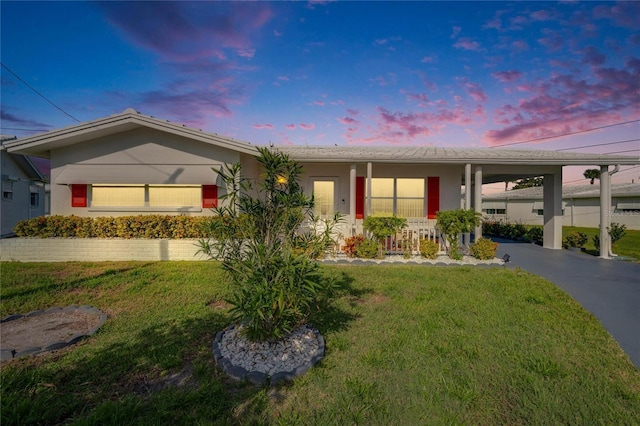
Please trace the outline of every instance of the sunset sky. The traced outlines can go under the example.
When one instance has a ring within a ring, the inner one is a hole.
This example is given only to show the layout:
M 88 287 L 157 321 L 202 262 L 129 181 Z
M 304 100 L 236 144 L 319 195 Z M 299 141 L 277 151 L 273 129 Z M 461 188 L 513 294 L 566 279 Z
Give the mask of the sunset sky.
M 499 147 L 640 155 L 640 2 L 326 2 L 1 2 L 1 134 L 25 136 L 121 112 L 129 107 L 146 114 L 258 144 L 337 145 L 432 145 L 446 147 Z M 640 167 L 626 167 L 614 177 L 614 182 L 640 181 Z M 565 171 L 565 183 L 587 183 L 578 170 Z

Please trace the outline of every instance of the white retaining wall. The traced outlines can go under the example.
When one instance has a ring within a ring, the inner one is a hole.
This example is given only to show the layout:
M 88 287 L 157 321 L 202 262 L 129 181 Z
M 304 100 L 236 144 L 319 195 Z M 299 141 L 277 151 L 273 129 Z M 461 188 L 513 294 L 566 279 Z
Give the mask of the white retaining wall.
M 191 261 L 209 259 L 204 255 L 198 252 L 197 239 L 97 239 L 49 238 L 45 239 L 33 238 L 9 238 L 0 240 L 0 261 L 41 262 L 88 261 L 126 261 L 130 260 L 143 261 L 179 260 Z

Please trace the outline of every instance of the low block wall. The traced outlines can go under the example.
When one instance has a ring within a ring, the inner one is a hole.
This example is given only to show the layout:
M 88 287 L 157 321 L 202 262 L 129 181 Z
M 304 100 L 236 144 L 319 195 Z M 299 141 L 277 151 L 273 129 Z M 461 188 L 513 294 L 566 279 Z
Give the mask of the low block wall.
M 206 256 L 197 253 L 198 248 L 196 239 L 171 240 L 167 239 L 84 239 L 50 238 L 46 239 L 32 238 L 9 238 L 0 240 L 0 261 L 41 262 L 90 261 L 126 261 L 130 260 L 144 261 L 181 260 L 187 261 L 208 260 Z

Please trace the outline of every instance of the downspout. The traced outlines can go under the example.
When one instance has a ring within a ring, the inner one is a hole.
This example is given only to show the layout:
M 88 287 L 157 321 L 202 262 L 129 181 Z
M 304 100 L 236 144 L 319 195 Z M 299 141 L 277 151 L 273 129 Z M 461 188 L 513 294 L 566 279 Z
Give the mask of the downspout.
M 610 177 L 614 174 L 618 172 L 620 168 L 620 165 L 616 165 L 612 171 L 608 172 L 609 176 L 609 179 L 607 179 L 608 188 L 607 191 L 608 198 L 607 202 L 608 210 L 607 214 L 608 218 L 607 223 L 607 233 L 609 232 L 611 213 L 611 181 Z M 610 236 L 607 240 L 607 251 L 610 256 L 616 256 L 612 250 L 612 244 Z

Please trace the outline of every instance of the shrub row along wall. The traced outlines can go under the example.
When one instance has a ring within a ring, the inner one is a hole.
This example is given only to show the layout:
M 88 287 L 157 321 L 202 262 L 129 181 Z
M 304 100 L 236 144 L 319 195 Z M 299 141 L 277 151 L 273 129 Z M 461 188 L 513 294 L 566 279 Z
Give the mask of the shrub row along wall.
M 43 216 L 21 221 L 15 226 L 14 231 L 19 237 L 29 237 L 50 238 L 54 237 L 77 238 L 151 238 L 166 239 L 201 238 L 205 236 L 207 224 L 220 218 L 161 215 L 146 215 L 111 217 L 99 217 L 95 218 L 71 216 Z
M 50 238 L 46 239 L 34 238 L 10 238 L 0 240 L 0 261 L 41 262 L 86 261 L 127 261 L 132 260 L 141 261 L 180 260 L 188 261 L 201 260 L 207 260 L 206 256 L 198 253 L 197 239 L 109 239 L 87 238 Z

